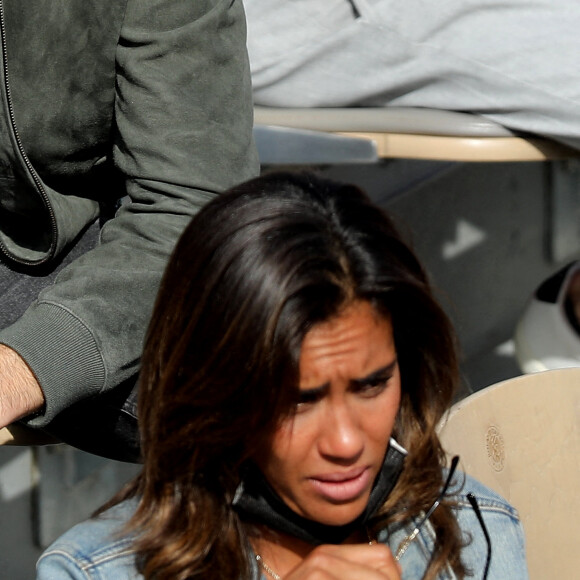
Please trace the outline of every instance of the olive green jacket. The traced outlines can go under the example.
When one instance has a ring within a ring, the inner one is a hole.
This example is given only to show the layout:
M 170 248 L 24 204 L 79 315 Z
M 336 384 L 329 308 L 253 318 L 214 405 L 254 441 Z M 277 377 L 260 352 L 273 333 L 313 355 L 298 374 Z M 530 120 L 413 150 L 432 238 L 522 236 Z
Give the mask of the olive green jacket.
M 0 332 L 0 340 L 20 353 L 38 378 L 46 398 L 46 409 L 31 422 L 42 427 L 71 403 L 112 388 L 136 373 L 148 320 L 162 272 L 175 242 L 193 214 L 217 193 L 257 173 L 258 167 L 252 141 L 251 91 L 245 44 L 245 20 L 240 0 L 0 0 L 1 51 L 0 110 L 0 250 L 6 259 L 33 271 L 57 260 L 89 223 L 102 216 L 122 198 L 128 199 L 102 228 L 99 245 L 68 266 L 16 323 Z

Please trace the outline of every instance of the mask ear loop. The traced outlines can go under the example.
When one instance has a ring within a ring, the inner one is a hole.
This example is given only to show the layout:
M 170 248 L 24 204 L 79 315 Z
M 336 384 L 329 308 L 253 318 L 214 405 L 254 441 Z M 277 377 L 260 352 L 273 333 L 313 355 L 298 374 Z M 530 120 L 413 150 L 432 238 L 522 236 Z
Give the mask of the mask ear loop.
M 419 533 L 421 528 L 430 517 L 439 505 L 446 494 L 457 466 L 460 457 L 457 455 L 451 459 L 451 464 L 447 478 L 443 487 L 432 506 L 430 508 L 419 522 L 411 534 L 402 540 L 398 548 L 394 559 L 398 562 L 408 548 L 409 546 Z
M 486 542 L 487 546 L 487 553 L 485 566 L 483 575 L 482 580 L 487 580 L 488 572 L 491 560 L 492 546 L 490 537 L 482 515 L 476 499 L 474 495 L 470 491 L 467 495 L 467 498 L 471 505 L 475 513 L 479 523 L 482 529 Z

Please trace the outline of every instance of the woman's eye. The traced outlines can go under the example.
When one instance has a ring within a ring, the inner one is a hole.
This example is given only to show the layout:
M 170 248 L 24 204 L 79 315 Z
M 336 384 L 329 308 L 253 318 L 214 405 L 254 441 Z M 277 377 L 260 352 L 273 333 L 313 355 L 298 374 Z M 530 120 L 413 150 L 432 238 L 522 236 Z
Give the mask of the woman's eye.
M 357 392 L 365 396 L 371 397 L 376 396 L 382 392 L 387 386 L 392 376 L 387 376 L 385 377 L 378 377 L 360 384 L 361 385 L 357 385 Z
M 298 400 L 296 404 L 296 412 L 304 411 L 315 403 L 321 398 L 321 394 L 317 392 L 303 391 L 299 393 Z
M 318 400 L 317 397 L 310 395 L 301 395 L 298 400 L 298 405 L 306 405 L 314 403 Z

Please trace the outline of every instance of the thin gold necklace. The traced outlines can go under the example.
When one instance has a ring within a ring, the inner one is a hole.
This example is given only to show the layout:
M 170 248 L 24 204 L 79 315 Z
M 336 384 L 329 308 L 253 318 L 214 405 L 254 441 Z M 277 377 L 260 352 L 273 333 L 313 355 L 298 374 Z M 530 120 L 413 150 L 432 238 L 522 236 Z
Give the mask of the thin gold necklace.
M 256 560 L 261 568 L 270 576 L 275 580 L 282 580 L 282 577 L 277 573 L 265 562 L 260 554 L 256 554 Z
M 271 568 L 264 560 L 260 554 L 256 553 L 255 557 L 258 564 L 265 572 L 275 580 L 282 580 L 282 577 Z M 368 529 L 366 531 L 369 545 L 372 545 L 377 541 L 372 538 Z

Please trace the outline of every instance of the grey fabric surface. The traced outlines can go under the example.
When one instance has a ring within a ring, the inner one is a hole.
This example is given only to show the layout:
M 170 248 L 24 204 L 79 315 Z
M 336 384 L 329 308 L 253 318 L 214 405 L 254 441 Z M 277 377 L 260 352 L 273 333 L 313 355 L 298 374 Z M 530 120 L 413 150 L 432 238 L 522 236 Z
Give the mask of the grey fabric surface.
M 418 0 L 297 0 L 278 2 L 267 0 L 245 0 L 248 23 L 248 44 L 256 105 L 276 107 L 420 107 L 477 113 L 512 130 L 547 136 L 580 149 L 580 35 L 580 3 L 576 0 L 504 0 L 445 0 L 441 2 Z

